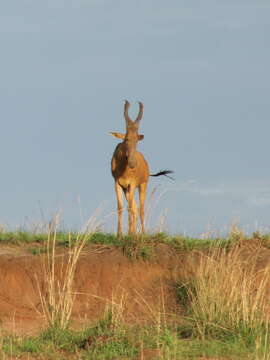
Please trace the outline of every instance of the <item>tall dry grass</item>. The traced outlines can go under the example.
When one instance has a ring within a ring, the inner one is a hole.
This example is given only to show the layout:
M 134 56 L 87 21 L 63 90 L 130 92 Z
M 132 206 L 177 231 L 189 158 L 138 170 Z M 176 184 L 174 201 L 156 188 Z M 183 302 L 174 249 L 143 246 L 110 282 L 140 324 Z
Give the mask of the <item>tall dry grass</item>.
M 218 248 L 212 251 L 211 254 L 202 254 L 197 262 L 194 276 L 190 282 L 187 289 L 190 302 L 190 317 L 194 323 L 197 334 L 202 338 L 211 337 L 217 338 L 227 336 L 249 342 L 253 343 L 259 347 L 265 343 L 269 344 L 268 334 L 269 324 L 269 296 L 270 274 L 270 266 L 258 271 L 258 253 L 254 250 L 253 254 L 248 256 L 243 254 L 241 246 L 233 249 L 228 252 L 226 249 Z
M 96 219 L 93 217 L 88 221 L 83 230 L 77 233 L 76 240 L 71 241 L 71 236 L 69 237 L 68 250 L 61 254 L 57 254 L 57 227 L 59 222 L 56 220 L 52 222 L 48 230 L 48 233 L 46 245 L 46 253 L 43 257 L 43 286 L 38 282 L 38 287 L 43 314 L 49 327 L 62 329 L 66 329 L 69 324 L 76 295 L 76 290 L 74 286 L 74 279 L 78 263 L 78 261 L 83 249 L 95 231 L 97 227 Z

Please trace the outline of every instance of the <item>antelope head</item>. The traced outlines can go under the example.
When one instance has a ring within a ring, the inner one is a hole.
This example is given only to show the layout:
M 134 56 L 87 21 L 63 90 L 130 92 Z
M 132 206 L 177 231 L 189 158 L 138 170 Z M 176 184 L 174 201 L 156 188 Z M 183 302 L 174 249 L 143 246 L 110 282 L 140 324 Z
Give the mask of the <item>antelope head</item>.
M 126 99 L 124 107 L 124 116 L 126 124 L 126 134 L 111 132 L 110 134 L 118 138 L 122 138 L 125 145 L 126 153 L 128 165 L 131 169 L 135 168 L 137 164 L 135 154 L 138 141 L 143 139 L 145 136 L 138 133 L 140 121 L 143 115 L 143 104 L 139 101 L 139 112 L 136 119 L 133 122 L 129 116 L 128 112 L 130 104 Z

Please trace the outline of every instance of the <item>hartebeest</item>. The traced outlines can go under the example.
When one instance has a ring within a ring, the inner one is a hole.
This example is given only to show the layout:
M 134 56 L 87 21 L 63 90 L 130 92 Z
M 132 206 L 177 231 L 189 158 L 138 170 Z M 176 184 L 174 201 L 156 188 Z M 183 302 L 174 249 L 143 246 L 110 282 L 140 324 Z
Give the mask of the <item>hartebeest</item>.
M 169 170 L 161 171 L 155 174 L 150 175 L 148 164 L 143 155 L 136 150 L 137 142 L 145 137 L 138 133 L 139 128 L 139 124 L 143 114 L 143 104 L 139 101 L 139 112 L 135 121 L 131 120 L 128 114 L 128 110 L 130 105 L 128 101 L 125 101 L 124 110 L 124 114 L 126 125 L 126 133 L 110 132 L 110 134 L 123 140 L 123 141 L 116 146 L 111 162 L 111 169 L 115 182 L 115 189 L 117 198 L 118 216 L 118 232 L 119 237 L 122 233 L 122 216 L 123 210 L 122 191 L 124 192 L 128 205 L 128 218 L 129 234 L 132 234 L 136 232 L 137 215 L 137 208 L 134 196 L 137 187 L 139 191 L 140 211 L 140 216 L 142 233 L 144 233 L 144 206 L 148 181 L 150 176 L 155 176 L 166 175 L 173 172 Z

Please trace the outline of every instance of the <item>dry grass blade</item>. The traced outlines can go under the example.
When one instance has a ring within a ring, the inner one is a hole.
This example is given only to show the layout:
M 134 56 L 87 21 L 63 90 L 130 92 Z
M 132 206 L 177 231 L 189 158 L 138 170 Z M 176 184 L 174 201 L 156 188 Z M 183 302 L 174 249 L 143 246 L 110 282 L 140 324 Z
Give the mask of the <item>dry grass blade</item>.
M 256 270 L 256 254 L 244 262 L 241 253 L 241 249 L 235 248 L 228 253 L 223 249 L 217 249 L 210 256 L 202 255 L 196 271 L 194 281 L 190 290 L 191 306 L 192 310 L 199 334 L 203 337 L 221 332 L 222 333 L 233 334 L 238 333 L 246 336 L 251 332 L 255 337 L 257 332 L 259 337 L 268 328 L 269 318 L 269 306 L 267 301 L 270 281 L 270 269 L 267 268 L 262 271 Z
M 71 242 L 71 236 L 69 236 L 68 253 L 60 254 L 56 254 L 57 236 L 57 223 L 50 227 L 48 233 L 46 254 L 43 258 L 44 289 L 42 289 L 38 282 L 38 286 L 42 309 L 44 316 L 49 326 L 63 329 L 67 328 L 71 317 L 73 306 L 76 295 L 76 291 L 74 288 L 74 278 L 79 258 L 86 243 L 90 238 L 97 226 L 94 218 L 91 218 L 86 225 L 84 230 L 78 233 L 75 242 Z

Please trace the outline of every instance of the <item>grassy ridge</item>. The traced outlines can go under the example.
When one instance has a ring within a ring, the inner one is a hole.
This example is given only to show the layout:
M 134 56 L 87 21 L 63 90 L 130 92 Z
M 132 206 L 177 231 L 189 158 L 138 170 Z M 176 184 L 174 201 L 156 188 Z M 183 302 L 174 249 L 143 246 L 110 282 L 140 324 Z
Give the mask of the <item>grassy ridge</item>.
M 98 232 L 88 234 L 86 244 L 101 244 L 110 246 L 123 247 L 126 243 L 137 242 L 149 245 L 166 244 L 178 249 L 187 250 L 208 248 L 216 245 L 221 246 L 227 246 L 234 242 L 239 240 L 239 237 L 233 235 L 222 238 L 220 237 L 208 239 L 202 239 L 180 235 L 169 235 L 163 232 L 154 234 L 130 236 L 123 236 L 122 238 L 118 238 L 115 234 Z M 48 233 L 38 233 L 20 230 L 16 231 L 10 231 L 0 232 L 0 244 L 26 245 L 35 244 L 45 245 L 48 238 Z M 56 245 L 63 246 L 68 246 L 73 243 L 75 243 L 79 233 L 77 232 L 72 232 L 56 231 Z M 266 242 L 270 239 L 269 235 L 260 236 L 260 238 Z M 247 238 L 242 236 L 242 239 Z
M 135 259 L 139 259 L 149 260 L 155 252 L 156 246 L 163 244 L 168 246 L 176 251 L 186 251 L 197 250 L 201 251 L 215 248 L 215 247 L 228 249 L 235 244 L 239 242 L 256 238 L 260 240 L 261 244 L 265 247 L 270 248 L 270 234 L 261 235 L 258 231 L 251 236 L 245 236 L 242 232 L 230 233 L 227 237 L 206 238 L 202 239 L 180 235 L 172 235 L 162 232 L 153 234 L 130 236 L 125 236 L 118 238 L 115 234 L 100 232 L 93 232 L 95 233 L 84 234 L 85 245 L 96 244 L 107 246 L 113 246 L 122 249 L 129 258 Z M 33 255 L 38 255 L 46 251 L 49 233 L 39 233 L 20 230 L 10 232 L 0 232 L 0 244 L 20 246 Z M 67 248 L 75 246 L 81 235 L 79 232 L 71 232 L 57 231 L 55 234 L 55 246 L 60 247 Z
M 131 259 L 140 259 L 149 260 L 155 253 L 155 248 L 159 245 L 163 244 L 168 246 L 176 251 L 202 250 L 206 250 L 217 246 L 226 248 L 231 246 L 237 239 L 233 236 L 224 238 L 202 239 L 179 235 L 169 235 L 163 232 L 154 234 L 129 236 L 128 235 L 118 238 L 115 234 L 99 232 L 84 234 L 85 245 L 98 244 L 98 245 L 111 246 L 122 249 L 125 254 Z M 52 235 L 45 233 L 33 233 L 19 230 L 12 232 L 0 232 L 0 244 L 20 246 L 33 255 L 38 255 L 47 251 L 48 236 Z M 71 232 L 57 231 L 55 234 L 55 246 L 60 247 L 67 248 L 75 246 L 81 235 L 79 232 Z

